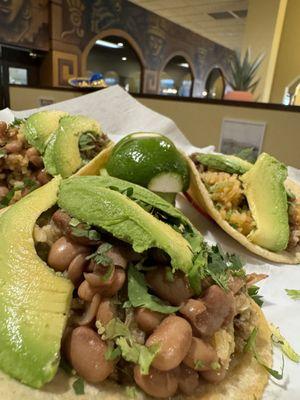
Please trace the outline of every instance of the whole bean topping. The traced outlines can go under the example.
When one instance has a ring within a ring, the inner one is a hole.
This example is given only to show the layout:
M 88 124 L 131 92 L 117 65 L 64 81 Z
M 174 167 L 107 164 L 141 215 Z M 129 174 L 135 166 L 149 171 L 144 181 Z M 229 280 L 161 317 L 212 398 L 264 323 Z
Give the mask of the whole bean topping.
M 174 371 L 160 371 L 152 367 L 150 370 L 148 375 L 143 375 L 141 374 L 139 366 L 134 366 L 134 378 L 137 385 L 145 392 L 151 396 L 158 398 L 164 398 L 172 396 L 176 393 L 178 386 L 178 382 L 176 374 Z
M 189 350 L 186 356 L 182 362 L 189 367 L 198 371 L 202 371 L 213 370 L 215 365 L 218 361 L 218 357 L 216 352 L 212 346 L 208 343 L 204 342 L 203 340 L 199 338 L 193 337 L 191 345 Z
M 156 294 L 162 299 L 168 301 L 173 305 L 179 305 L 188 299 L 192 296 L 192 292 L 187 281 L 187 280 L 182 272 L 176 272 L 172 280 L 168 279 L 165 268 L 160 267 L 156 269 L 152 270 L 146 274 L 147 281 L 150 285 Z
M 206 311 L 199 314 L 194 322 L 194 326 L 197 330 L 200 335 L 209 336 L 213 335 L 217 331 L 222 327 L 226 325 L 232 321 L 234 314 L 234 298 L 231 292 L 227 293 L 217 285 L 213 285 L 206 290 L 205 295 L 201 299 L 204 303 L 206 307 Z
M 191 323 L 193 327 L 197 322 L 197 317 L 205 311 L 206 311 L 206 307 L 204 303 L 204 302 L 199 299 L 197 300 L 193 299 L 189 299 L 182 305 L 180 309 L 180 313 L 183 314 Z
M 96 293 L 99 293 L 99 288 L 92 287 L 85 279 L 80 285 L 78 288 L 78 295 L 80 299 L 90 302 Z
M 99 289 L 99 293 L 104 297 L 113 297 L 123 286 L 125 282 L 126 276 L 126 274 L 123 269 L 119 268 L 116 268 L 114 273 L 112 282 L 110 285 L 102 287 Z
M 4 137 L 6 133 L 7 127 L 7 126 L 6 122 L 2 121 L 0 121 L 0 137 Z
M 217 370 L 204 371 L 200 373 L 200 376 L 210 383 L 218 383 L 222 381 L 225 377 L 227 372 L 226 369 L 222 368 Z
M 112 300 L 108 299 L 103 299 L 100 303 L 99 307 L 98 308 L 96 319 L 101 322 L 101 324 L 105 326 L 106 324 L 116 317 L 117 313 L 116 307 Z
M 71 262 L 68 268 L 68 277 L 73 283 L 76 287 L 80 282 L 81 278 L 83 277 L 83 273 L 85 268 L 88 264 L 89 263 L 86 259 L 86 257 L 88 253 L 82 253 L 75 256 L 75 257 Z
M 86 309 L 84 313 L 80 316 L 74 318 L 74 322 L 80 326 L 84 326 L 88 325 L 95 319 L 97 312 L 101 299 L 99 294 L 95 294 L 93 298 L 92 299 L 91 303 L 88 304 Z
M 98 287 L 98 288 L 107 287 L 111 286 L 114 278 L 114 272 L 116 271 L 113 271 L 111 276 L 107 279 L 104 278 L 105 273 L 107 272 L 107 268 L 105 266 L 103 273 L 95 272 L 89 273 L 85 273 L 84 276 L 91 286 Z
M 118 266 L 124 269 L 126 269 L 128 264 L 126 256 L 126 250 L 119 246 L 114 246 L 105 254 L 112 259 L 114 265 Z
M 180 365 L 180 370 L 178 376 L 179 381 L 178 382 L 180 391 L 184 394 L 187 395 L 192 395 L 199 384 L 199 373 L 194 370 L 183 364 Z
M 0 186 L 0 199 L 2 199 L 8 194 L 9 190 L 6 186 Z
M 52 179 L 51 175 L 50 175 L 44 170 L 40 170 L 42 171 L 39 171 L 36 177 L 36 178 L 41 185 L 43 185 L 47 183 Z
M 57 240 L 51 247 L 50 251 L 48 255 L 48 263 L 50 267 L 57 271 L 63 271 L 67 269 L 71 262 L 78 254 L 83 253 L 87 253 L 89 250 L 85 247 L 81 245 L 75 243 L 71 241 L 63 236 Z
M 73 330 L 72 333 L 68 335 L 64 344 L 65 351 L 67 358 L 72 366 L 78 374 L 80 376 L 90 383 L 98 383 L 104 381 L 113 371 L 114 366 L 113 362 L 105 359 L 105 354 L 107 350 L 107 345 L 96 332 L 89 328 L 85 327 L 78 327 Z
M 191 345 L 192 335 L 192 329 L 189 323 L 184 319 L 175 315 L 171 315 L 164 319 L 151 335 L 149 337 L 146 342 L 146 346 L 150 346 L 157 343 L 161 346 L 152 364 L 156 368 L 163 371 L 167 371 L 175 368 L 180 364 L 187 354 Z
M 26 156 L 27 156 L 29 161 L 35 166 L 39 168 L 44 166 L 43 162 L 42 158 L 39 153 L 38 150 L 33 147 L 30 147 L 26 152 Z
M 8 153 L 17 153 L 21 151 L 23 147 L 23 143 L 21 141 L 17 140 L 13 140 L 5 145 L 5 149 L 6 149 Z
M 83 245 L 89 246 L 98 244 L 101 242 L 98 240 L 93 240 L 86 237 L 81 236 L 77 236 L 73 234 L 72 228 L 70 225 L 71 217 L 65 212 L 61 210 L 57 210 L 52 216 L 52 219 L 57 227 L 62 231 L 64 235 L 68 237 L 74 242 L 79 243 Z M 82 223 L 79 223 L 75 228 L 82 229 L 86 226 Z
M 134 313 L 135 319 L 137 323 L 139 328 L 148 334 L 152 333 L 159 325 L 164 318 L 165 316 L 164 314 L 157 312 L 144 308 L 137 308 Z

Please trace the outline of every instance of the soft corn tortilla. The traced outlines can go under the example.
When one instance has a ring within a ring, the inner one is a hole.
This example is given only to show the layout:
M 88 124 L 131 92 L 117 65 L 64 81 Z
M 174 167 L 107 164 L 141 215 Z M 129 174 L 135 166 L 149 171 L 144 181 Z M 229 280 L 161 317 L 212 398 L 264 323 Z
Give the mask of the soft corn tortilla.
M 194 202 L 206 213 L 227 233 L 250 251 L 264 258 L 277 263 L 290 264 L 300 264 L 300 248 L 298 246 L 291 250 L 287 250 L 280 252 L 273 252 L 254 244 L 245 236 L 232 227 L 229 223 L 222 218 L 219 212 L 214 205 L 206 188 L 200 177 L 199 173 L 192 161 L 187 157 L 190 166 L 191 174 L 191 183 L 188 192 Z M 300 197 L 300 186 L 288 178 L 285 183 L 286 188 L 291 190 L 295 195 Z
M 201 394 L 190 397 L 180 395 L 173 398 L 175 399 L 198 400 L 246 400 L 261 399 L 266 385 L 267 385 L 269 376 L 267 371 L 257 363 L 250 353 L 245 353 L 235 360 L 235 365 L 228 373 L 225 379 L 219 384 L 205 384 L 201 386 Z M 72 383 L 77 379 L 74 377 L 70 378 L 66 373 L 60 370 L 53 381 L 45 386 L 42 390 L 37 390 L 23 385 L 15 380 L 0 372 L 0 399 L 11 400 L 21 399 L 24 400 L 73 400 L 77 398 L 72 387 Z M 85 382 L 85 394 L 77 397 L 82 400 L 123 400 L 128 399 L 126 388 L 110 382 L 106 382 L 99 385 L 90 385 Z M 271 367 L 272 363 L 272 356 L 271 333 L 267 322 L 260 308 L 253 301 L 253 307 L 258 319 L 258 333 L 256 343 L 256 349 L 262 361 L 267 365 Z M 153 398 L 139 392 L 137 399 L 146 400 Z

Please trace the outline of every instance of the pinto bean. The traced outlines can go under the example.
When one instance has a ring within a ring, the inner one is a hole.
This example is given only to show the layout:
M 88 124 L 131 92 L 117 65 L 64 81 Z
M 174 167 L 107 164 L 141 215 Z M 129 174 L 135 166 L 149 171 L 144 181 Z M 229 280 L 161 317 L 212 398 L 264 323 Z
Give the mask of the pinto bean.
M 78 288 L 78 295 L 80 299 L 90 302 L 91 301 L 95 294 L 99 293 L 99 288 L 92 287 L 85 279 L 80 285 Z
M 225 377 L 227 372 L 226 369 L 222 368 L 218 370 L 214 370 L 206 371 L 201 372 L 200 376 L 210 383 L 218 383 L 222 381 Z
M 87 381 L 91 383 L 98 383 L 104 381 L 113 371 L 114 366 L 113 362 L 105 359 L 105 354 L 107 350 L 107 345 L 95 331 L 87 327 L 77 327 L 67 337 L 64 346 L 67 358 L 77 373 Z
M 83 275 L 83 271 L 88 264 L 90 262 L 86 260 L 86 255 L 87 257 L 88 253 L 80 253 L 72 260 L 68 268 L 68 277 L 73 283 L 76 287 L 78 285 Z
M 120 267 L 126 270 L 128 262 L 126 256 L 126 250 L 119 246 L 114 246 L 105 254 L 112 259 L 114 265 Z
M 102 282 L 100 278 L 99 284 L 100 280 L 102 284 L 101 286 L 97 286 L 97 291 L 104 297 L 112 297 L 121 289 L 124 284 L 126 278 L 126 274 L 122 268 L 116 268 L 112 278 L 107 281 Z M 96 275 L 97 274 L 92 273 L 90 274 L 84 274 L 86 280 L 91 283 L 89 284 L 95 283 L 94 277 L 100 277 Z
M 231 292 L 227 293 L 217 285 L 213 285 L 207 289 L 204 296 L 200 300 L 204 302 L 207 310 L 197 315 L 197 317 L 194 323 L 194 326 L 200 335 L 209 336 L 213 335 L 215 332 L 232 321 L 234 314 L 234 298 Z
M 192 338 L 192 329 L 189 323 L 184 319 L 175 315 L 171 315 L 164 319 L 151 335 L 149 337 L 146 342 L 146 346 L 150 346 L 157 343 L 161 346 L 156 356 L 153 361 L 152 366 L 162 371 L 168 371 L 177 367 L 185 357 L 189 350 Z
M 190 368 L 184 364 L 180 364 L 179 379 L 179 388 L 182 393 L 186 395 L 192 395 L 199 384 L 199 374 L 195 370 Z
M 6 122 L 2 121 L 0 121 L 0 137 L 5 137 L 6 132 L 7 128 L 7 126 Z
M 178 382 L 176 374 L 174 371 L 160 371 L 152 367 L 151 367 L 148 375 L 142 375 L 140 369 L 137 364 L 134 368 L 134 378 L 137 385 L 145 392 L 151 396 L 158 398 L 164 398 L 172 396 L 176 393 L 178 386 Z
M 96 319 L 101 322 L 101 324 L 105 326 L 107 324 L 117 315 L 117 312 L 115 304 L 109 299 L 103 299 L 100 303 L 100 304 L 98 308 Z
M 6 186 L 0 186 L 0 199 L 2 199 L 8 194 L 9 190 Z
M 216 352 L 210 344 L 205 342 L 201 339 L 194 337 L 193 336 L 190 348 L 186 356 L 183 361 L 184 364 L 193 369 L 199 371 L 205 371 L 213 369 L 213 363 L 215 363 L 219 360 Z
M 137 323 L 139 328 L 143 331 L 148 334 L 152 333 L 159 325 L 164 318 L 165 316 L 164 314 L 157 312 L 144 308 L 137 308 L 134 313 L 135 319 Z
M 62 231 L 64 235 L 71 239 L 74 242 L 84 245 L 88 246 L 95 245 L 99 244 L 101 242 L 98 240 L 92 240 L 87 237 L 83 237 L 75 236 L 72 232 L 72 228 L 69 224 L 71 217 L 65 212 L 61 210 L 57 210 L 52 216 L 52 219 L 57 227 Z M 77 227 L 78 228 L 85 227 L 83 226 L 85 225 L 80 223 Z
M 50 175 L 44 170 L 40 170 L 42 171 L 39 171 L 36 177 L 36 178 L 41 185 L 43 185 L 49 182 L 51 179 L 52 178 L 51 175 Z
M 48 263 L 51 267 L 57 271 L 63 271 L 67 269 L 71 262 L 78 254 L 83 253 L 87 253 L 88 249 L 85 247 L 75 243 L 63 236 L 57 240 L 51 247 L 50 251 L 48 255 Z
M 179 271 L 174 274 L 174 280 L 170 282 L 167 278 L 166 273 L 166 269 L 159 267 L 155 269 L 150 271 L 146 274 L 147 283 L 148 282 L 154 291 L 160 298 L 169 302 L 173 305 L 179 305 L 188 299 L 192 296 L 192 292 L 190 287 L 183 273 Z
M 182 314 L 191 322 L 193 328 L 197 323 L 197 317 L 205 311 L 206 311 L 206 307 L 204 303 L 201 299 L 196 300 L 194 299 L 189 299 L 182 305 L 179 311 Z
M 113 269 L 112 273 L 109 279 L 104 279 L 104 275 L 107 271 L 107 270 L 106 266 L 105 268 L 101 267 L 101 273 L 97 271 L 95 272 L 89 273 L 85 273 L 84 276 L 91 286 L 102 288 L 103 287 L 107 287 L 113 284 L 111 283 L 113 282 L 115 269 Z
M 5 145 L 5 149 L 6 149 L 8 153 L 18 153 L 22 150 L 23 146 L 23 145 L 22 141 L 18 140 L 13 140 Z
M 95 319 L 97 312 L 101 299 L 99 294 L 95 294 L 91 301 L 87 306 L 85 311 L 83 315 L 74 318 L 74 322 L 80 326 L 84 326 L 88 325 Z

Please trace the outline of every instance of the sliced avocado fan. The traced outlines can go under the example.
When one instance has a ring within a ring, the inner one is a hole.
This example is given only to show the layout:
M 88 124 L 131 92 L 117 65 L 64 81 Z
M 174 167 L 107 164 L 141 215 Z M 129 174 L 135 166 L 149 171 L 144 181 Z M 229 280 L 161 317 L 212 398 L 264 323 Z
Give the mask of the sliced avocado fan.
M 131 200 L 117 191 L 103 186 L 103 178 L 87 176 L 85 177 L 72 177 L 62 182 L 59 193 L 58 200 L 59 206 L 71 215 L 79 220 L 103 229 L 119 239 L 132 244 L 133 249 L 139 253 L 151 248 L 159 248 L 163 250 L 170 256 L 173 269 L 179 269 L 188 274 L 193 266 L 193 251 L 188 241 L 178 232 L 166 224 L 155 218 L 135 202 Z
M 253 165 L 253 164 L 236 156 L 231 155 L 217 154 L 197 154 L 196 158 L 199 162 L 205 166 L 219 171 L 223 171 L 231 174 L 235 173 L 239 175 L 243 174 L 249 170 Z
M 58 128 L 60 119 L 68 114 L 62 111 L 42 111 L 31 115 L 21 126 L 21 130 L 25 137 L 27 141 L 41 153 L 45 151 L 46 144 L 48 139 L 53 132 Z
M 244 191 L 253 217 L 257 227 L 248 235 L 248 239 L 252 242 L 262 247 L 275 252 L 279 252 L 287 248 L 289 237 L 288 204 L 287 199 L 287 195 L 284 184 L 287 177 L 287 170 L 286 166 L 267 153 L 262 153 L 250 170 L 240 177 L 244 187 Z
M 36 388 L 40 388 L 47 382 L 51 381 L 56 374 L 59 362 L 60 347 L 62 335 L 66 324 L 72 296 L 73 286 L 71 282 L 66 279 L 55 274 L 36 254 L 33 238 L 33 228 L 40 214 L 48 209 L 56 203 L 60 180 L 57 176 L 51 182 L 36 190 L 5 211 L 0 218 L 0 233 L 1 237 L 0 254 L 0 369 L 7 374 L 23 383 Z
M 79 139 L 81 135 L 89 132 L 95 135 L 101 135 L 102 133 L 100 126 L 98 122 L 88 117 L 80 115 L 68 116 L 61 118 L 58 129 L 53 133 L 46 150 L 44 158 L 45 166 L 47 171 L 52 174 L 59 174 L 64 178 L 71 176 L 75 172 L 82 166 L 82 161 L 79 149 Z

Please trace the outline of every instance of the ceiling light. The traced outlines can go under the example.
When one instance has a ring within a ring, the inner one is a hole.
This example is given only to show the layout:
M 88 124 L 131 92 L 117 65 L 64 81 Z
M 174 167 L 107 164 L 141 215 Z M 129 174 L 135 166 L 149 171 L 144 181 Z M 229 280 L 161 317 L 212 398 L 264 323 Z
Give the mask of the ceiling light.
M 189 64 L 184 62 L 183 63 L 179 63 L 178 66 L 185 68 L 189 68 Z
M 96 41 L 96 45 L 98 45 L 104 47 L 116 49 L 121 48 L 124 46 L 123 43 L 115 43 L 103 40 L 98 40 Z
M 127 57 L 122 57 L 122 61 L 126 61 L 127 59 Z

